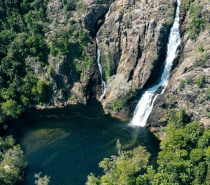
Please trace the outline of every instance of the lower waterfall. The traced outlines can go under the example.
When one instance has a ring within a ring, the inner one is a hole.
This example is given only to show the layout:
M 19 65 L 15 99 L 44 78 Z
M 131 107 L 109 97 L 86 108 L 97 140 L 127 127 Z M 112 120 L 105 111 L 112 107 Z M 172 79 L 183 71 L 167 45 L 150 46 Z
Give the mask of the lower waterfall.
M 163 88 L 160 94 L 163 94 L 168 84 L 170 73 L 173 63 L 174 60 L 177 55 L 177 49 L 181 42 L 180 34 L 179 29 L 179 8 L 181 3 L 180 0 L 177 0 L 177 7 L 174 22 L 172 27 L 170 31 L 169 40 L 167 47 L 167 54 L 165 62 L 165 64 L 163 72 L 161 76 L 161 79 L 159 83 L 147 89 L 139 101 L 135 109 L 133 118 L 131 122 L 132 125 L 141 126 L 145 126 L 147 122 L 147 120 L 153 108 L 154 103 L 159 94 L 155 93 L 159 88 L 163 87 Z

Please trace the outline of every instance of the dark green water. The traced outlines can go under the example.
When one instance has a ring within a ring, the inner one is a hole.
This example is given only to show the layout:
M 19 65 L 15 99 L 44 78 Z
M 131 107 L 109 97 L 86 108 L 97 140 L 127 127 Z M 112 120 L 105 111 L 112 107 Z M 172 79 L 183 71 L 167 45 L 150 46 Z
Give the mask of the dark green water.
M 28 169 L 26 175 L 26 180 L 25 185 L 34 185 L 34 174 L 40 172 L 44 175 L 46 174 L 51 176 L 51 181 L 50 185 L 81 185 L 85 184 L 87 176 L 91 171 L 97 175 L 102 174 L 102 171 L 98 166 L 98 164 L 104 157 L 108 157 L 117 153 L 117 151 L 115 147 L 117 139 L 120 139 L 123 149 L 126 150 L 131 149 L 139 145 L 146 146 L 149 152 L 152 153 L 151 162 L 155 161 L 155 158 L 159 149 L 159 141 L 145 128 L 131 127 L 126 123 L 113 118 L 107 115 L 104 115 L 99 104 L 95 102 L 88 106 L 81 105 L 69 106 L 62 109 L 36 110 L 30 111 L 25 114 L 19 119 L 12 122 L 10 128 L 10 134 L 13 134 L 22 147 L 25 153 L 25 158 L 28 163 Z

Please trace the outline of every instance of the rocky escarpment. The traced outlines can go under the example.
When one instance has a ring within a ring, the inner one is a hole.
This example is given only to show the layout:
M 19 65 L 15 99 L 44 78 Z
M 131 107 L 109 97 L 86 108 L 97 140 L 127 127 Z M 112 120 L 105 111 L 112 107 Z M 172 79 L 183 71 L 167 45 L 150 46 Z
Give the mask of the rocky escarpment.
M 157 79 L 162 69 L 166 50 L 166 46 L 170 28 L 173 22 L 176 4 L 176 0 L 170 0 L 166 2 L 147 0 L 116 0 L 113 4 L 109 17 L 98 32 L 99 47 L 101 51 L 101 61 L 104 71 L 107 83 L 107 92 L 102 102 L 105 112 L 113 115 L 122 119 L 127 119 L 132 115 L 130 115 L 134 110 L 140 95 L 145 86 L 149 85 Z
M 75 2 L 73 7 L 71 1 L 52 0 L 48 2 L 48 8 L 47 13 L 50 24 L 46 33 L 46 42 L 50 49 L 50 54 L 48 57 L 48 65 L 44 67 L 39 62 L 32 58 L 28 59 L 31 67 L 41 80 L 46 80 L 52 83 L 53 95 L 48 105 L 58 106 L 70 103 L 85 103 L 90 99 L 94 97 L 99 98 L 101 94 L 100 77 L 96 61 L 96 46 L 95 37 L 97 36 L 99 42 L 98 46 L 101 52 L 101 60 L 107 85 L 107 92 L 102 102 L 103 107 L 106 113 L 110 113 L 114 116 L 124 119 L 130 118 L 144 89 L 159 79 L 162 70 L 166 52 L 166 48 L 169 32 L 174 19 L 176 4 L 175 0 L 164 2 L 148 0 L 115 0 L 112 6 L 110 14 L 105 23 L 103 22 L 104 16 L 112 2 L 107 0 L 96 1 L 92 0 L 82 1 Z M 190 119 L 201 119 L 206 123 L 209 121 L 210 113 L 209 101 L 210 97 L 209 76 L 209 42 L 208 38 L 209 34 L 209 4 L 207 0 L 201 2 L 197 1 L 189 3 L 185 0 L 182 6 L 180 15 L 181 21 L 182 43 L 179 48 L 180 52 L 175 62 L 170 81 L 165 94 L 160 96 L 155 103 L 155 107 L 148 121 L 148 125 L 157 126 L 165 124 L 172 109 L 176 111 L 183 109 L 187 110 Z M 61 43 L 67 43 L 68 52 L 65 51 L 65 45 Z M 67 39 L 64 37 L 68 35 Z
M 47 7 L 47 17 L 49 21 L 49 25 L 45 35 L 46 37 L 46 42 L 50 49 L 50 54 L 48 57 L 48 66 L 43 67 L 40 62 L 32 58 L 29 59 L 29 63 L 34 72 L 38 75 L 39 79 L 47 81 L 52 85 L 52 96 L 49 103 L 44 104 L 44 106 L 62 106 L 71 103 L 85 103 L 94 96 L 100 96 L 100 81 L 99 74 L 96 62 L 96 45 L 93 39 L 95 33 L 99 27 L 100 20 L 103 20 L 104 15 L 107 11 L 111 2 L 109 0 L 93 1 L 95 0 L 77 1 L 77 2 L 70 0 L 65 1 L 59 0 L 49 0 Z
M 209 38 L 210 34 L 209 30 L 210 28 L 210 22 L 209 18 L 210 10 L 210 5 L 208 0 L 199 1 L 195 0 L 194 3 L 191 3 L 191 8 L 187 8 L 182 5 L 182 12 L 181 17 L 183 21 L 181 25 L 182 41 L 181 48 L 176 65 L 172 73 L 170 81 L 165 94 L 159 97 L 156 103 L 152 113 L 148 121 L 152 126 L 158 126 L 163 124 L 167 122 L 170 111 L 177 111 L 181 109 L 185 109 L 188 115 L 191 120 L 201 120 L 206 126 L 210 124 L 210 42 Z M 197 25 L 196 28 L 193 26 Z

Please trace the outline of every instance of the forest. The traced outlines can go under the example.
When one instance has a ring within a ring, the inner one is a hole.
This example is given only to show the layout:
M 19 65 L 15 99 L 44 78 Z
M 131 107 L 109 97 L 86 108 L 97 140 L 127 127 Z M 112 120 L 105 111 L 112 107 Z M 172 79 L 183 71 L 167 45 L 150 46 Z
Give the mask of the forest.
M 103 159 L 98 165 L 104 170 L 104 175 L 97 177 L 91 173 L 88 177 L 87 185 L 97 185 L 104 184 L 111 185 L 113 184 L 120 185 L 124 184 L 129 185 L 198 185 L 208 185 L 210 181 L 210 130 L 206 130 L 203 124 L 195 121 L 195 122 L 186 123 L 186 118 L 187 114 L 183 109 L 178 112 L 172 112 L 169 116 L 169 122 L 167 126 L 160 129 L 164 137 L 160 144 L 160 151 L 157 158 L 158 167 L 156 170 L 154 166 L 149 165 L 149 161 L 150 155 L 145 148 L 140 146 L 130 151 L 122 151 L 120 148 L 120 141 L 117 142 L 116 147 L 118 150 L 118 155 Z
M 91 66 L 94 60 L 86 57 L 84 52 L 87 48 L 87 43 L 90 42 L 90 34 L 75 26 L 70 27 L 69 30 L 59 30 L 50 41 L 46 34 L 49 32 L 49 26 L 52 22 L 47 15 L 47 10 L 48 0 L 1 0 L 0 3 L 0 123 L 2 127 L 9 120 L 16 119 L 24 112 L 39 105 L 50 102 L 53 92 L 53 81 L 36 75 L 32 68 L 33 64 L 39 63 L 46 73 L 53 73 L 53 69 L 49 67 L 48 60 L 49 55 L 57 57 L 64 56 L 68 56 L 72 61 L 76 58 L 83 60 L 83 67 L 77 63 L 71 62 L 70 66 L 74 69 L 78 79 L 83 70 Z M 161 126 L 157 137 L 161 138 L 160 147 L 160 151 L 157 158 L 157 167 L 152 165 L 150 159 L 151 155 L 147 150 L 145 146 L 140 146 L 128 151 L 122 150 L 120 140 L 117 141 L 116 148 L 118 155 L 113 155 L 108 158 L 104 158 L 99 164 L 99 167 L 103 169 L 103 174 L 98 176 L 93 173 L 88 174 L 86 185 L 184 185 L 210 185 L 210 130 L 203 125 L 198 119 L 190 120 L 188 110 L 182 109 L 177 110 L 172 107 L 167 114 L 167 126 Z M 5 185 L 18 185 L 23 183 L 27 166 L 27 162 L 23 160 L 24 155 L 19 144 L 16 143 L 12 136 L 0 137 L 0 184 Z M 195 42 L 199 35 L 205 28 L 205 19 L 201 15 L 202 9 L 192 0 L 183 0 L 182 5 L 183 11 L 189 12 L 188 16 L 189 20 L 189 27 L 185 30 L 192 42 Z M 210 99 L 210 87 L 204 86 L 209 80 L 201 74 L 195 81 L 197 87 L 206 99 L 201 102 L 203 104 Z M 64 1 L 64 8 L 67 13 L 77 9 L 78 3 L 72 0 Z M 39 185 L 46 184 L 50 184 L 50 177 L 37 174 L 35 176 L 35 184 Z M 178 88 L 181 93 L 187 85 L 192 85 L 193 81 L 190 77 L 185 80 L 181 80 Z M 121 102 L 113 101 L 111 104 L 114 112 L 121 110 L 125 104 L 124 100 Z M 201 53 L 205 53 L 205 45 L 200 44 L 197 50 Z M 204 64 L 208 57 L 198 61 Z M 208 109 L 206 118 L 210 119 L 210 112 Z M 64 92 L 66 90 L 61 83 Z

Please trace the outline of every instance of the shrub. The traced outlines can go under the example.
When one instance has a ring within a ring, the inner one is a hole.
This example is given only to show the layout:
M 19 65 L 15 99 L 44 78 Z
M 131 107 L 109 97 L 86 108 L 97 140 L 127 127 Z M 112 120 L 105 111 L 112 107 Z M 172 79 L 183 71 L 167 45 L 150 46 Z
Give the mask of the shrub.
M 185 81 L 183 80 L 181 80 L 179 84 L 179 90 L 182 91 L 185 87 Z
M 205 94 L 206 98 L 210 100 L 210 86 L 207 90 L 206 88 Z
M 15 143 L 14 139 L 10 136 L 9 136 L 5 138 L 0 137 L 0 146 L 1 150 L 0 154 L 0 184 L 5 185 L 11 185 L 18 184 L 22 184 L 23 179 L 24 175 L 24 171 L 26 167 L 26 163 L 23 160 L 23 153 L 19 145 L 15 145 Z
M 17 117 L 21 112 L 21 106 L 17 104 L 17 102 L 13 100 L 10 99 L 6 101 L 7 102 L 2 103 L 2 108 L 1 106 L 2 112 L 2 114 L 7 116 L 10 117 L 17 118 Z
M 190 18 L 189 31 L 189 35 L 191 40 L 195 40 L 199 34 L 201 30 L 203 30 L 205 27 L 205 20 L 202 16 L 201 18 L 201 8 L 197 5 L 194 3 L 193 2 L 190 6 L 189 10 L 190 12 Z
M 38 101 L 41 102 L 45 102 L 49 101 L 49 100 L 51 96 L 51 92 L 52 88 L 50 83 L 46 81 L 39 80 L 37 83 L 37 87 Z
M 210 112 L 207 112 L 206 115 L 209 119 L 210 117 Z
M 199 51 L 204 52 L 204 48 L 203 45 L 200 45 L 198 49 Z
M 186 78 L 185 81 L 187 85 L 193 85 L 193 81 L 192 78 Z
M 115 101 L 111 102 L 111 106 L 113 111 L 116 112 L 122 109 L 125 104 L 126 104 L 126 100 L 121 101 L 123 102 L 117 101 Z
M 205 79 L 204 75 L 200 75 L 196 80 L 197 87 L 199 88 L 203 88 L 205 84 Z

